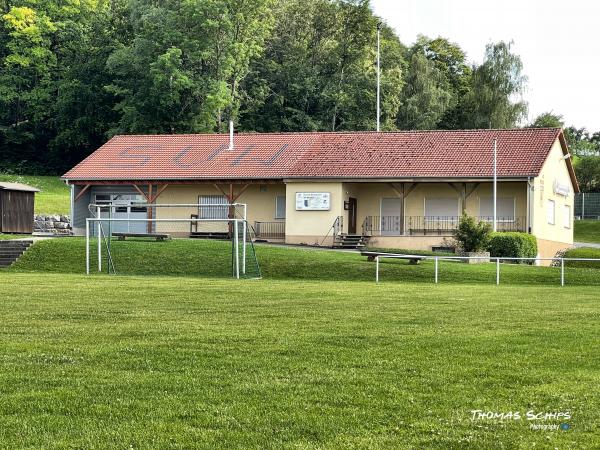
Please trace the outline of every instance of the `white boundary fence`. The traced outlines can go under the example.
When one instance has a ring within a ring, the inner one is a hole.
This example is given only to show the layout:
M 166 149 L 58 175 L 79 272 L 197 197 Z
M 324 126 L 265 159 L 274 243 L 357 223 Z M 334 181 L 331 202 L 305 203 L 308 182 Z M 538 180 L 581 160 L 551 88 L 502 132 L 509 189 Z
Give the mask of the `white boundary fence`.
M 217 207 L 224 208 L 231 208 L 235 211 L 237 207 L 242 208 L 241 218 L 210 218 L 206 219 L 202 218 L 178 219 L 174 218 L 158 219 L 112 218 L 101 217 L 100 209 L 113 208 L 119 205 L 102 205 L 90 204 L 89 208 L 91 212 L 96 212 L 96 217 L 86 218 L 86 274 L 89 275 L 91 262 L 90 257 L 90 252 L 91 224 L 97 223 L 97 240 L 98 272 L 102 272 L 102 240 L 110 237 L 105 234 L 103 228 L 103 223 L 108 222 L 177 223 L 200 223 L 204 222 L 217 223 L 229 223 L 233 225 L 234 264 L 233 273 L 235 278 L 240 279 L 240 274 L 246 275 L 246 254 L 247 250 L 246 246 L 248 231 L 248 226 L 246 218 L 247 205 L 235 203 L 233 204 L 164 204 L 160 205 L 144 204 L 139 204 L 139 206 L 148 207 L 189 207 L 202 208 L 200 207 L 213 208 Z M 242 244 L 240 247 L 240 226 L 242 231 Z M 111 256 L 110 253 L 107 255 L 110 261 Z
M 565 261 L 583 261 L 600 262 L 600 259 L 596 258 L 535 258 L 513 257 L 472 257 L 450 256 L 417 256 L 422 260 L 434 260 L 434 283 L 439 283 L 439 261 L 483 260 L 496 261 L 496 285 L 500 285 L 500 261 L 560 261 L 561 282 L 561 286 L 565 286 Z M 380 280 L 379 271 L 379 265 L 380 259 L 400 259 L 405 260 L 414 259 L 416 255 L 409 255 L 391 254 L 389 255 L 379 255 L 375 257 L 376 267 L 375 280 L 378 284 Z

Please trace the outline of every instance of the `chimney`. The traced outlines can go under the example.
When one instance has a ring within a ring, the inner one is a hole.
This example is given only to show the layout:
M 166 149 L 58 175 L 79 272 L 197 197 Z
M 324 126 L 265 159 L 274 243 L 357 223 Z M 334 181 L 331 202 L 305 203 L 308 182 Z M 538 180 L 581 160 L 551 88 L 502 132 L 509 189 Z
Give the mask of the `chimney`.
M 229 145 L 228 150 L 233 150 L 234 148 L 234 127 L 233 120 L 230 120 L 229 123 Z

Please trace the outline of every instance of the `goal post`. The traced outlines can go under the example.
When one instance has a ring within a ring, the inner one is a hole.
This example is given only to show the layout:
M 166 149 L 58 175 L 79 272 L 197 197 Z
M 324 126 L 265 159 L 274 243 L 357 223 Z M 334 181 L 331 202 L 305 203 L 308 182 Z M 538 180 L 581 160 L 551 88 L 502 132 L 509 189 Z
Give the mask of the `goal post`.
M 91 204 L 89 208 L 91 217 L 86 219 L 85 253 L 87 274 L 94 273 L 97 259 L 97 271 L 136 275 L 196 275 L 222 276 L 227 274 L 237 278 L 261 278 L 260 270 L 252 241 L 252 229 L 246 219 L 246 204 L 118 204 Z

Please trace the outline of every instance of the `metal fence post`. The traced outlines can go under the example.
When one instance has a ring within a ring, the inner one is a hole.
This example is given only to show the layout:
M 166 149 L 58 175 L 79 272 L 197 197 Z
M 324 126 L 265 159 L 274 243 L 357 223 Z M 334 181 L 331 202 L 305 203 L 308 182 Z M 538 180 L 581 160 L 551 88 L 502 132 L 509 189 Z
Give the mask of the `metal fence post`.
M 564 286 L 565 280 L 564 275 L 565 277 L 564 268 L 564 258 L 561 258 L 561 286 Z
M 98 245 L 97 243 L 98 250 L 97 248 L 98 256 L 98 272 L 102 272 L 102 255 L 101 248 L 102 244 L 101 233 L 101 222 L 99 221 L 97 222 L 96 223 L 97 231 Z M 97 213 L 96 218 L 99 220 L 101 216 L 101 209 L 99 205 L 97 208 Z
M 376 283 L 379 283 L 379 256 L 376 256 L 375 260 L 376 262 Z
M 90 247 L 89 249 L 90 243 L 90 220 L 88 217 L 86 220 L 86 274 L 89 275 L 90 271 Z
M 585 219 L 585 193 L 582 193 L 582 211 L 581 218 L 584 219 Z
M 436 255 L 435 260 L 435 282 L 437 285 L 438 281 L 438 258 Z
M 500 258 L 496 258 L 496 285 L 499 285 L 500 281 Z

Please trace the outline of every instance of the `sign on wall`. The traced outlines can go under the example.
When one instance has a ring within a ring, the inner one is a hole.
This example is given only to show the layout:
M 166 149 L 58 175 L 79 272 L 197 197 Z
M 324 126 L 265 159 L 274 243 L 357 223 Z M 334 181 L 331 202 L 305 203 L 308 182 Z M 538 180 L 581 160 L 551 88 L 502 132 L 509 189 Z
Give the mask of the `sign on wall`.
M 568 185 L 560 183 L 558 180 L 555 180 L 554 185 L 554 193 L 558 195 L 565 196 L 565 197 L 570 195 L 570 188 Z
M 330 193 L 318 193 L 313 192 L 309 193 L 296 193 L 296 210 L 302 210 L 325 211 L 330 210 Z

